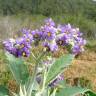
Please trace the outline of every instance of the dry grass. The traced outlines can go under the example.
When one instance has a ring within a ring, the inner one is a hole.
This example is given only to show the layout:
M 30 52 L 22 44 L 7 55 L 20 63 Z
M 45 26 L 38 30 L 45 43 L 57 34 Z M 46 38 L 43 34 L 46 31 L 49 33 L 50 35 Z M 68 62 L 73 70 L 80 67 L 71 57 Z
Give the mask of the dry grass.
M 71 79 L 69 80 L 71 83 L 71 85 L 74 81 L 75 79 L 76 81 L 76 77 L 78 79 L 82 78 L 80 79 L 85 79 L 85 83 L 87 84 L 85 84 L 86 86 L 89 82 L 91 85 L 91 89 L 95 91 L 96 91 L 96 53 L 92 52 L 85 52 L 85 53 L 81 55 L 78 59 L 74 60 L 72 66 L 68 68 L 68 69 L 65 73 L 65 78 L 69 79 L 67 78 Z M 84 82 L 83 83 L 84 85 Z

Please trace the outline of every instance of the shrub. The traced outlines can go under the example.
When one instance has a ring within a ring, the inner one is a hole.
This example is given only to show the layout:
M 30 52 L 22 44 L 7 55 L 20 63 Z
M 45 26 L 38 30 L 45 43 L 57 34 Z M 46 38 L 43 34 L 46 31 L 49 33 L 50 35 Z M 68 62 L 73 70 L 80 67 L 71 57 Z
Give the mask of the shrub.
M 84 51 L 84 46 L 86 43 L 86 39 L 85 41 L 82 37 L 82 33 L 79 30 L 79 29 L 72 26 L 70 24 L 66 25 L 60 25 L 56 26 L 55 22 L 50 18 L 45 20 L 45 25 L 41 26 L 40 29 L 33 30 L 27 29 L 22 29 L 23 36 L 19 37 L 20 38 L 5 40 L 3 43 L 6 51 L 7 60 L 9 61 L 8 66 L 10 69 L 17 83 L 20 87 L 19 91 L 18 93 L 10 92 L 14 95 L 12 96 L 72 96 L 70 95 L 74 96 L 80 94 L 88 94 L 89 96 L 93 95 L 96 96 L 96 94 L 91 91 L 88 89 L 79 87 L 75 87 L 67 86 L 66 83 L 64 83 L 63 73 L 66 68 L 67 67 L 68 67 L 74 58 L 74 56 Z M 55 58 L 53 54 L 59 50 L 61 50 L 62 49 L 67 50 L 66 54 L 64 54 L 58 58 Z M 1 86 L 0 87 L 0 95 L 4 96 L 8 95 L 8 90 L 5 88 Z M 33 63 L 35 64 L 34 68 L 33 73 L 34 74 L 30 75 L 28 69 L 28 65 L 33 65 Z M 34 58 L 32 62 L 27 62 L 26 58 L 30 56 L 32 56 L 32 58 Z M 36 50 L 40 45 L 41 50 Z M 34 51 L 31 50 L 33 49 Z

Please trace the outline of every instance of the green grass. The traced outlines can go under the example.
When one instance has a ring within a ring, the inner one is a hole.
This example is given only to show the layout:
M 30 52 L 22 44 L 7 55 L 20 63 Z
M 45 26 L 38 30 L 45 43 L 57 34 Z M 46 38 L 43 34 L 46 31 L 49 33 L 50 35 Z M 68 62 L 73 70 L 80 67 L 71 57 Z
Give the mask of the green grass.
M 96 52 L 96 40 L 87 40 L 86 48 L 91 51 L 92 51 Z

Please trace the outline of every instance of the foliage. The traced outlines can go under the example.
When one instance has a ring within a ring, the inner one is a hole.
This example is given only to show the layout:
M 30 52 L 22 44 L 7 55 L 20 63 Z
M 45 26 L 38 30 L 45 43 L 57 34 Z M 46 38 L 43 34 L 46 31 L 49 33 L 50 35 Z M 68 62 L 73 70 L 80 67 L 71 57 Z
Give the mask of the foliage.
M 0 86 L 0 96 L 8 96 L 9 94 L 9 93 L 8 89 L 3 86 Z
M 0 72 L 0 85 L 6 85 L 7 84 L 9 79 L 11 78 L 10 73 L 11 72 Z
M 64 13 L 64 14 L 67 13 L 78 15 L 79 14 L 84 14 L 87 18 L 91 18 L 96 21 L 96 17 L 95 19 L 96 13 L 96 7 L 95 5 L 96 3 L 91 0 L 59 0 L 61 1 L 57 0 L 26 0 L 28 1 L 24 0 L 18 0 L 20 1 L 15 0 L 11 0 L 9 1 L 5 0 L 3 1 L 1 0 L 0 3 L 0 13 L 6 15 L 15 14 L 19 12 L 21 12 L 22 14 L 22 12 L 34 14 L 40 14 L 48 16 L 53 15 L 58 15 Z
M 67 65 L 68 66 L 69 65 L 74 57 L 73 55 L 69 54 L 70 55 L 62 56 L 62 58 L 58 59 L 51 67 L 48 73 L 47 78 L 47 82 L 49 82 L 53 80 L 57 75 L 57 73 L 58 75 L 60 71 L 63 72 Z M 68 59 L 67 60 L 67 58 L 68 58 Z M 58 68 L 58 69 L 57 70 L 57 68 Z M 53 72 L 54 72 L 54 73 L 53 74 Z
M 58 92 L 56 96 L 75 96 L 81 93 L 84 93 L 88 90 L 86 88 L 74 87 L 66 87 L 62 90 L 59 91 L 61 92 Z M 91 96 L 90 94 L 89 96 Z M 70 92 L 70 90 L 71 90 L 71 91 Z
M 14 77 L 18 84 L 20 84 L 24 83 L 24 85 L 27 80 L 29 76 L 27 65 L 25 65 L 23 60 L 19 59 L 15 60 L 17 59 L 15 58 L 11 55 L 7 53 L 5 54 L 10 56 L 6 56 L 9 57 L 7 59 L 9 60 L 9 64 L 8 65 Z
M 51 16 L 55 18 L 57 18 L 54 16 L 58 16 L 62 18 L 62 17 L 66 17 L 66 21 L 67 23 L 69 22 L 76 25 L 76 26 L 80 27 L 86 37 L 89 38 L 93 39 L 96 38 L 96 26 L 95 28 L 96 24 L 96 2 L 92 0 L 18 0 L 20 1 L 16 0 L 1 0 L 0 3 L 0 15 L 6 15 L 4 16 L 13 15 L 22 14 L 23 12 L 22 18 L 23 16 L 23 21 L 24 19 L 25 14 L 29 14 L 33 16 L 34 19 L 34 16 L 33 15 L 47 16 L 47 17 Z M 27 22 L 29 22 L 27 26 L 30 27 L 30 20 L 24 20 L 26 21 L 25 24 L 25 26 Z M 7 35 L 10 30 L 8 30 L 8 31 L 4 29 L 7 33 Z M 59 17 L 58 21 L 60 19 Z M 15 30 L 17 31 L 16 28 Z M 1 32 L 3 33 L 2 30 Z M 33 20 L 32 18 L 31 20 Z M 14 23 L 13 21 L 12 23 Z M 39 18 L 38 19 L 39 21 Z M 11 29 L 12 31 L 12 28 Z M 11 35 L 11 32 L 10 33 Z
M 86 48 L 92 51 L 96 52 L 96 41 L 94 40 L 89 40 L 87 44 L 86 43 Z
M 9 91 L 10 91 L 13 96 L 75 96 L 81 94 L 89 94 L 89 96 L 93 96 L 92 95 L 96 96 L 96 94 L 91 91 L 88 89 L 79 87 L 75 87 L 67 86 L 65 81 L 64 83 L 63 73 L 68 66 L 70 65 L 74 58 L 74 56 L 79 54 L 84 51 L 84 45 L 86 44 L 86 40 L 84 38 L 83 40 L 82 34 L 79 30 L 78 28 L 73 27 L 69 24 L 65 25 L 62 26 L 62 25 L 55 26 L 55 22 L 50 18 L 45 20 L 45 25 L 44 25 L 38 29 L 34 30 L 24 29 L 21 30 L 23 34 L 23 36 L 19 37 L 20 38 L 6 40 L 3 42 L 5 50 L 6 50 L 6 55 L 8 62 L 7 64 L 10 69 L 11 73 L 12 71 L 13 76 L 20 88 L 18 92 L 16 93 L 12 92 L 3 86 L 0 86 L 0 94 L 3 96 L 9 96 Z M 62 56 L 58 57 L 60 58 L 56 58 L 52 55 L 58 50 L 63 48 L 64 49 L 65 48 L 67 52 L 67 53 Z M 30 74 L 28 69 L 28 65 L 32 65 L 34 62 L 34 68 L 31 72 L 33 73 L 31 74 Z M 32 63 L 31 61 L 27 62 L 26 58 L 30 56 L 32 56 Z M 35 49 L 40 46 L 41 46 L 41 50 L 39 50 L 39 54 Z M 68 51 L 67 49 L 68 47 Z
M 85 37 L 90 40 L 90 39 L 94 40 L 96 37 L 96 30 L 95 32 L 96 28 L 95 25 L 96 27 L 96 23 L 93 21 L 86 19 L 86 17 L 84 17 L 84 16 L 80 14 L 76 16 L 75 15 L 71 15 L 67 14 L 68 15 L 64 14 L 62 15 L 58 15 L 54 17 L 53 17 L 55 21 L 59 23 L 62 22 L 62 24 L 65 23 L 70 23 L 74 26 L 76 26 L 80 28 L 84 35 L 84 37 Z
M 59 88 L 59 85 L 56 89 L 53 89 L 55 90 L 51 93 L 50 94 L 50 95 L 47 96 L 50 96 L 55 96 L 56 93 L 56 95 L 57 96 L 74 96 L 80 94 L 84 94 L 85 93 L 90 95 L 88 96 L 95 96 L 95 93 L 92 93 L 89 89 L 78 87 L 71 87 L 67 86 L 64 84 L 62 83 L 64 82 L 60 83 L 61 85 L 60 86 L 63 86 Z M 13 92 L 14 95 L 13 96 L 41 96 L 41 94 L 45 96 L 49 93 L 44 93 L 46 92 L 45 91 L 49 92 L 51 91 L 48 86 L 49 85 L 45 86 L 42 86 L 44 87 L 42 91 L 42 89 L 38 89 L 38 86 L 37 89 L 34 88 L 36 88 L 36 84 L 35 82 L 35 86 L 31 87 L 32 86 L 27 86 L 29 87 L 29 89 L 30 90 L 27 90 L 26 92 L 26 85 L 25 87 L 26 83 L 24 86 L 25 86 L 24 88 L 22 84 L 21 83 L 22 86 L 20 88 L 20 93 L 17 95 L 14 93 Z M 6 89 L 2 86 L 0 86 L 1 90 L 0 89 L 0 94 L 2 94 L 2 96 L 4 96 L 8 95 L 9 96 L 8 94 L 9 94 L 7 89 Z M 65 64 L 67 63 L 62 62 L 62 63 L 61 62 L 63 58 L 66 60 L 69 60 L 70 63 L 72 61 L 69 59 L 70 55 L 68 56 L 67 54 L 67 58 L 66 58 L 62 57 L 58 59 L 61 61 L 59 61 L 60 63 L 59 64 Z M 28 91 L 31 90 L 30 88 L 33 88 L 32 89 L 32 91 L 34 94 L 34 89 L 37 90 L 39 91 L 35 91 L 37 92 L 35 94 L 37 95 L 29 95 L 29 93 L 30 91 Z M 11 61 L 10 54 L 7 54 L 8 60 L 11 62 L 13 62 L 13 61 Z M 16 78 L 17 76 L 15 75 L 18 73 L 19 74 L 18 70 L 14 71 L 16 72 L 16 74 L 13 74 L 16 76 L 15 78 L 17 79 L 15 80 L 18 80 L 18 78 Z M 54 66 L 57 66 L 55 67 L 56 69 L 54 71 L 58 69 L 56 62 L 55 64 L 54 62 Z M 17 58 L 15 58 L 14 57 L 14 62 L 16 62 L 17 61 Z M 30 81 L 29 85 L 31 84 L 32 85 L 34 82 L 33 83 L 31 82 Z M 60 91 L 58 91 L 55 93 L 54 93 L 57 89 Z M 18 64 L 20 62 L 16 63 L 18 65 Z M 40 84 L 39 87 L 41 88 L 43 87 L 40 87 Z M 57 63 L 58 61 L 59 60 L 56 61 Z M 23 65 L 22 62 L 21 65 Z M 14 70 L 14 68 L 11 69 Z M 61 73 L 61 71 L 58 72 Z M 65 66 L 67 67 L 68 65 Z M 19 57 L 18 59 L 19 61 Z M 13 64 L 14 66 L 15 63 L 14 64 Z M 52 71 L 51 69 L 50 71 Z M 23 73 L 22 75 L 24 75 Z M 4 91 L 1 91 L 2 90 Z

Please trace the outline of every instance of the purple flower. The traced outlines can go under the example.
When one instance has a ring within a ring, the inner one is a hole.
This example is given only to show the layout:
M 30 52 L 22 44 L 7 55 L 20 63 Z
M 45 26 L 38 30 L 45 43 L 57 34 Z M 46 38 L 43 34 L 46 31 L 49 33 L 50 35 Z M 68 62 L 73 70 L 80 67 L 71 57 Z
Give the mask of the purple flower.
M 6 50 L 10 52 L 11 52 L 12 49 L 14 49 L 15 40 L 14 39 L 11 39 L 4 41 L 3 44 Z
M 82 36 L 82 34 L 79 30 L 79 28 L 75 28 L 69 24 L 65 25 L 58 25 L 57 30 L 61 31 L 59 32 L 65 34 L 71 37 L 77 37 L 78 35 L 78 37 Z
M 45 51 L 49 51 L 53 52 L 58 50 L 58 47 L 56 43 L 52 43 L 44 42 L 43 44 Z
M 16 41 L 16 45 L 15 46 L 17 49 L 17 57 L 23 56 L 24 57 L 28 57 L 30 55 L 30 51 L 28 51 L 32 48 L 31 47 L 30 43 L 26 41 L 26 39 L 22 37 L 22 38 L 17 39 Z
M 46 26 L 44 26 L 43 31 L 43 38 L 45 38 L 47 40 L 54 40 L 52 39 L 56 38 L 56 29 L 55 28 L 51 26 L 52 27 Z
M 25 41 L 32 43 L 33 39 L 33 35 L 31 34 L 31 30 L 25 29 L 23 29 L 21 30 L 23 34 L 23 38 L 27 40 Z
M 30 33 L 31 31 L 31 30 L 24 28 L 20 30 L 22 31 L 21 32 L 24 34 Z
M 15 46 L 15 40 L 14 39 L 10 39 L 3 42 L 6 52 L 7 50 L 9 53 L 14 55 L 17 56 L 16 54 L 17 50 L 14 46 Z
M 20 49 L 24 48 L 24 47 L 28 48 L 32 48 L 31 47 L 30 43 L 26 41 L 26 38 L 22 37 L 23 38 L 16 39 L 16 46 L 14 46 Z
M 77 39 L 76 37 L 75 44 L 72 49 L 72 53 L 74 54 L 78 54 L 84 51 L 84 47 L 86 43 L 86 40 L 83 39 L 78 37 Z
M 5 49 L 12 54 L 18 57 L 22 56 L 27 57 L 30 55 L 30 49 L 33 42 L 35 46 L 36 46 L 42 43 L 42 41 L 43 43 L 44 41 L 43 46 L 45 50 L 45 51 L 49 51 L 53 52 L 58 50 L 58 46 L 66 46 L 64 47 L 68 48 L 68 52 L 69 50 L 68 46 L 70 46 L 70 52 L 75 53 L 73 54 L 77 54 L 83 51 L 84 51 L 84 47 L 86 43 L 86 41 L 82 38 L 82 34 L 79 30 L 79 28 L 76 28 L 70 25 L 71 24 L 63 25 L 58 25 L 56 28 L 54 21 L 50 18 L 45 20 L 45 25 L 43 26 L 39 29 L 31 31 L 32 30 L 27 29 L 23 29 L 21 30 L 23 34 L 23 36 L 12 41 L 13 40 L 8 40 L 4 42 Z
M 80 46 L 76 45 L 72 48 L 72 53 L 76 55 L 79 53 L 80 53 L 81 49 L 80 51 Z
M 31 31 L 31 34 L 33 35 L 33 39 L 36 40 L 41 40 L 42 38 L 42 32 L 38 30 L 35 30 Z
M 63 74 L 58 76 L 48 85 L 53 88 L 57 86 L 58 86 L 60 81 L 64 80 L 64 78 Z
M 50 18 L 49 18 L 45 20 L 45 24 L 48 26 L 55 26 L 55 22 Z
M 57 31 L 59 31 L 59 34 L 60 36 L 57 35 L 56 43 L 60 46 L 65 46 L 68 45 L 72 48 L 70 48 L 72 52 L 72 53 L 77 54 L 84 51 L 84 47 L 86 43 L 86 42 L 87 41 L 83 40 L 82 36 L 81 38 L 82 34 L 79 30 L 79 28 L 75 28 L 69 24 L 67 25 L 60 25 L 57 27 Z M 67 48 L 69 46 L 65 47 Z
M 11 54 L 12 54 L 17 57 L 23 57 L 21 56 L 25 57 L 28 57 L 30 55 L 30 51 L 29 50 L 31 47 L 30 43 L 27 42 L 26 39 L 22 38 L 20 38 L 13 41 L 14 40 L 8 40 L 3 42 L 6 52 L 7 51 Z
M 84 51 L 84 46 L 81 46 L 77 44 L 78 45 L 75 45 L 72 49 L 72 53 L 76 55 Z
M 79 37 L 77 39 L 76 37 L 76 42 L 80 45 L 85 45 L 86 44 L 86 40 L 82 39 L 84 38 Z
M 58 50 L 58 47 L 56 43 L 52 43 L 50 46 L 51 51 L 53 52 Z
M 70 30 L 70 34 L 69 35 L 74 38 L 77 38 L 82 36 L 82 34 L 79 30 L 79 28 L 73 28 Z
M 48 42 L 44 42 L 43 44 L 45 52 L 46 51 L 50 51 L 50 44 Z
M 62 33 L 69 34 L 71 29 L 72 29 L 71 25 L 69 24 L 67 25 L 58 25 L 57 30 Z
M 21 56 L 25 57 L 29 57 L 30 55 L 30 50 L 27 48 L 25 47 L 21 49 L 17 49 L 17 57 L 21 57 Z
M 64 46 L 70 44 L 68 43 L 69 37 L 70 36 L 62 34 L 62 36 L 58 38 L 57 37 L 56 43 L 60 46 Z

